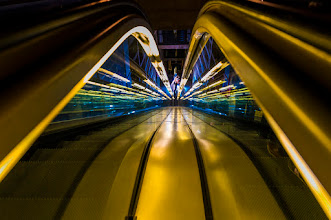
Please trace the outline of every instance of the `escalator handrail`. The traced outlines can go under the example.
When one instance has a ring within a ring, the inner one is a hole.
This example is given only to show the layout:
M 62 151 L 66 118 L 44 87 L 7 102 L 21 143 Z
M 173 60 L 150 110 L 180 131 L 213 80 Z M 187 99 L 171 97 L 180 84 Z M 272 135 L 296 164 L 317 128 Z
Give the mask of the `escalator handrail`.
M 327 31 L 322 32 L 299 25 L 301 19 L 293 19 L 285 22 L 283 18 L 277 18 L 262 11 L 258 11 L 226 1 L 211 1 L 204 6 L 200 13 L 193 29 L 188 55 L 185 62 L 181 87 L 182 90 L 189 77 L 195 62 L 191 62 L 196 56 L 195 52 L 202 41 L 203 45 L 208 37 L 212 37 L 233 67 L 244 82 L 263 111 L 268 121 L 292 160 L 296 165 L 314 195 L 329 218 L 331 217 L 331 178 L 329 169 L 331 153 L 330 127 L 328 123 L 331 121 L 326 101 L 323 97 L 323 93 L 329 94 L 331 83 L 330 76 L 331 62 L 330 49 L 331 43 Z
M 149 24 L 137 4 L 132 1 L 103 1 L 99 4 L 95 3 L 86 7 L 80 6 L 77 10 L 71 9 L 67 12 L 46 21 L 29 26 L 29 19 L 20 27 L 27 27 L 23 30 L 12 28 L 3 31 L 6 35 L 0 36 L 7 44 L 1 45 L 0 58 L 1 85 L 0 94 L 2 101 L 0 108 L 0 138 L 1 142 L 0 159 L 0 181 L 2 181 L 8 173 L 45 129 L 48 125 L 87 81 L 126 38 L 132 35 L 136 38 L 152 60 L 158 59 L 159 54 Z M 24 23 L 24 17 L 22 17 L 20 21 Z

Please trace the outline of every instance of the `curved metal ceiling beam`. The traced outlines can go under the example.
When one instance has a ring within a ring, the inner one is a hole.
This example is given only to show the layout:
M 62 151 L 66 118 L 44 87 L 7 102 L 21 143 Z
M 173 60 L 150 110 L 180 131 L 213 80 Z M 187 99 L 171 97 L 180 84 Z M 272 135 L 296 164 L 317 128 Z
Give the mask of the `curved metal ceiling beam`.
M 211 36 L 249 89 L 256 101 L 262 109 L 267 119 L 287 152 L 328 217 L 331 218 L 331 188 L 330 161 L 331 155 L 330 124 L 330 116 L 326 101 L 323 97 L 323 93 L 330 93 L 330 79 L 331 59 L 330 52 L 331 38 L 322 33 L 314 31 L 295 22 L 278 19 L 265 13 L 252 10 L 224 1 L 211 1 L 204 6 L 193 29 L 189 52 L 185 64 L 182 83 L 179 89 L 183 89 L 193 66 L 190 60 L 194 59 L 194 54 L 203 36 Z
M 0 182 L 4 178 L 53 119 L 85 84 L 120 45 L 127 38 L 132 35 L 137 38 L 146 52 L 151 58 L 157 71 L 162 77 L 166 87 L 167 79 L 163 65 L 159 58 L 159 53 L 149 25 L 139 11 L 135 13 L 135 8 L 129 8 L 127 4 L 117 4 L 116 7 L 105 7 L 105 10 L 100 9 L 90 12 L 82 11 L 87 16 L 70 16 L 70 20 L 62 19 L 49 23 L 53 28 L 47 28 L 47 24 L 41 25 L 42 31 L 34 27 L 23 33 L 29 33 L 26 39 L 22 38 L 16 41 L 16 43 L 0 53 L 0 60 L 7 61 L 0 64 L 1 72 L 7 70 L 11 73 L 3 75 L 1 93 L 2 103 L 0 107 L 0 138 L 1 142 L 0 159 Z M 21 37 L 21 32 L 13 34 L 18 34 L 17 39 Z M 13 58 L 23 58 L 22 62 L 18 59 Z M 8 66 L 13 66 L 9 71 Z M 25 58 L 30 62 L 25 62 Z

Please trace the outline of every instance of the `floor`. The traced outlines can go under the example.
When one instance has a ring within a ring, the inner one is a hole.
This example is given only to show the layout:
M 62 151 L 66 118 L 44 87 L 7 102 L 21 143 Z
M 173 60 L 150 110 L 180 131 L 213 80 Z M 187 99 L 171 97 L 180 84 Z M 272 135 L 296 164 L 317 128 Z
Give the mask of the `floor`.
M 33 219 L 50 219 L 54 218 L 73 219 L 131 219 L 130 217 L 147 220 L 192 219 L 287 219 L 288 215 L 275 195 L 270 186 L 244 151 L 227 133 L 221 130 L 219 126 L 229 130 L 235 129 L 226 122 L 208 119 L 189 108 L 168 107 L 152 111 L 135 118 L 114 124 L 76 136 L 69 140 L 65 139 L 58 143 L 40 147 L 32 153 L 28 160 L 20 162 L 0 185 L 0 206 L 6 211 L 1 215 L 9 219 L 19 219 L 27 216 Z M 235 135 L 247 138 L 247 144 L 257 134 L 236 130 Z M 301 181 L 293 175 L 294 184 L 291 189 L 297 189 Z M 280 183 L 277 187 L 289 188 L 289 182 Z M 267 158 L 268 150 L 261 158 Z M 255 139 L 254 144 L 261 146 Z M 272 175 L 278 176 L 278 171 Z M 274 159 L 271 155 L 268 159 Z

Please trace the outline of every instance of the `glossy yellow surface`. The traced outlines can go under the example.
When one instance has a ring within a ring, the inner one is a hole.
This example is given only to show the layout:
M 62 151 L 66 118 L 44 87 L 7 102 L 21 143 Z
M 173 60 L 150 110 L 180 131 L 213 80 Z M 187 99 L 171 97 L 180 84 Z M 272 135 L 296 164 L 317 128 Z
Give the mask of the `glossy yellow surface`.
M 191 111 L 183 110 L 184 116 L 191 127 L 193 132 L 197 139 L 204 162 L 210 194 L 214 219 L 286 219 L 282 211 L 262 178 L 253 164 L 241 148 L 237 144 L 224 134 L 192 115 Z
M 331 57 L 328 51 L 312 45 L 330 45 L 330 38 L 310 29 L 291 21 L 286 21 L 263 12 L 259 12 L 224 1 L 209 1 L 202 9 L 192 31 L 193 35 L 191 39 L 190 48 L 185 63 L 189 64 L 194 59 L 193 54 L 203 36 L 207 35 L 212 37 L 252 94 L 285 149 L 295 164 L 327 216 L 331 219 L 331 190 L 330 171 L 331 143 L 329 122 L 330 118 L 329 110 L 322 99 L 304 85 L 293 79 L 293 73 L 278 63 L 264 51 L 264 47 L 260 48 L 259 43 L 264 42 L 277 53 L 303 73 L 309 73 L 311 77 L 318 81 L 321 87 L 325 86 L 330 80 Z M 183 72 L 183 76 L 186 80 L 182 80 L 181 89 L 183 89 L 186 81 L 189 77 L 190 71 L 186 65 Z M 247 43 L 247 34 L 256 39 L 256 44 L 252 42 Z M 317 67 L 319 74 L 313 74 Z M 234 24 L 238 25 L 239 29 L 234 28 Z
M 127 214 L 131 198 L 133 188 L 142 152 L 149 139 L 157 127 L 168 114 L 171 109 L 164 109 L 157 114 L 151 117 L 146 121 L 125 132 L 112 140 L 99 155 L 87 171 L 76 190 L 63 217 L 66 219 L 101 219 L 104 215 L 107 220 L 110 215 L 112 219 L 124 219 Z M 93 203 L 91 200 L 81 199 L 85 197 L 94 198 Z
M 204 214 L 204 209 L 198 168 L 192 140 L 187 126 L 183 118 L 179 108 L 175 108 L 165 121 L 155 137 L 150 154 L 146 170 L 136 214 L 138 219 L 150 220 L 155 219 L 161 220 L 178 219 L 205 219 Z
M 149 156 L 136 212 L 137 219 L 205 219 L 203 200 L 198 167 L 192 139 L 185 118 L 197 139 L 203 159 L 208 183 L 214 219 L 285 219 L 284 215 L 270 191 L 254 165 L 238 145 L 225 135 L 199 119 L 193 116 L 191 112 L 184 108 L 175 107 L 165 120 L 154 138 Z M 108 202 L 105 208 L 104 219 L 123 219 L 127 215 L 140 158 L 143 148 L 143 143 L 146 143 L 150 136 L 152 128 L 156 128 L 156 123 L 150 120 L 151 128 L 139 127 L 139 131 L 134 129 L 141 140 L 133 142 L 118 171 L 108 198 Z M 114 140 L 113 147 L 122 143 L 124 137 L 129 141 L 134 133 L 130 132 Z M 154 120 L 159 123 L 166 114 L 163 110 Z

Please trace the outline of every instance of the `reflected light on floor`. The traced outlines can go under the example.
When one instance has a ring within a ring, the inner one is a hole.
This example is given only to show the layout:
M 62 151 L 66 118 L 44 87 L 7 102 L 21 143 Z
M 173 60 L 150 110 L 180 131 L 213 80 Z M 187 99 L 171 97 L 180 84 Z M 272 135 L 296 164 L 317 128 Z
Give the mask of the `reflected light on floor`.
M 199 146 L 200 146 L 204 149 L 204 153 L 205 151 L 207 158 L 208 156 L 208 162 L 209 160 L 211 164 L 214 164 L 221 160 L 221 155 L 217 153 L 218 152 L 213 150 L 213 149 L 215 146 L 209 141 L 203 139 L 199 139 Z

